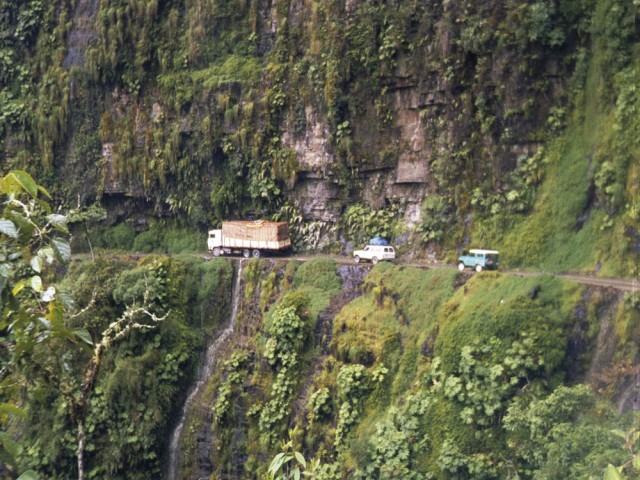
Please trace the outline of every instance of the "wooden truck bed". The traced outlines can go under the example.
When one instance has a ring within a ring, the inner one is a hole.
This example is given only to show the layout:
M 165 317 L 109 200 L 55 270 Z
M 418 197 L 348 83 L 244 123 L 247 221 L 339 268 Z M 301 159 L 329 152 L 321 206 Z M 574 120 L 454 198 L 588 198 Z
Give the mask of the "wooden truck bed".
M 227 221 L 222 223 L 222 246 L 228 248 L 243 248 L 267 250 L 278 250 L 286 248 L 291 245 L 287 222 L 249 221 Z

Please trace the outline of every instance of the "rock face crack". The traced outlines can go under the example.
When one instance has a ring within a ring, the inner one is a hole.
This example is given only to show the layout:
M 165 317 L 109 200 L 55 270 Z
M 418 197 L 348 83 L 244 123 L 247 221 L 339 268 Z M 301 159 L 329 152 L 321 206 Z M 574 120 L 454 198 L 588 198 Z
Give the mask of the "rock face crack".
M 333 325 L 333 321 L 338 312 L 349 302 L 362 295 L 362 286 L 364 282 L 364 278 L 369 270 L 356 265 L 341 265 L 338 270 L 342 283 L 342 290 L 331 301 L 329 306 L 319 314 L 314 330 L 314 335 L 316 344 L 321 345 L 321 354 L 326 356 L 329 352 L 329 345 L 332 339 Z
M 343 307 L 353 300 L 362 295 L 362 288 L 364 280 L 370 269 L 360 265 L 344 264 L 337 269 L 341 279 L 342 287 L 341 292 L 332 298 L 328 307 L 319 314 L 314 329 L 314 338 L 315 344 L 320 346 L 320 354 L 315 357 L 313 363 L 309 368 L 307 380 L 301 389 L 293 405 L 293 415 L 299 418 L 305 412 L 304 401 L 317 373 L 321 370 L 323 362 L 328 354 L 333 332 L 333 320 Z

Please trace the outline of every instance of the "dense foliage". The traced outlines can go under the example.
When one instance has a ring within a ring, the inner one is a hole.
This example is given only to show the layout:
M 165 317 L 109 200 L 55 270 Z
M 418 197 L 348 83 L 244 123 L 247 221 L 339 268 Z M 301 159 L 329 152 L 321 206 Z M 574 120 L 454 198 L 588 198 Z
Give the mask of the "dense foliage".
M 69 260 L 69 246 L 63 236 L 66 232 L 62 215 L 51 213 L 47 203 L 38 197 L 48 194 L 23 172 L 12 172 L 2 180 L 5 208 L 1 224 L 3 237 L 2 304 L 2 429 L 3 475 L 27 469 L 37 478 L 148 478 L 149 474 L 160 475 L 163 467 L 165 441 L 190 380 L 205 338 L 211 336 L 226 317 L 231 273 L 230 264 L 221 261 L 207 262 L 190 257 L 178 258 L 147 256 L 137 262 L 129 257 L 74 262 L 62 279 L 50 268 L 58 260 Z
M 351 281 L 361 267 L 341 266 L 339 276 L 334 261 L 321 258 L 302 263 L 252 260 L 242 265 L 243 299 L 234 342 L 225 351 L 197 409 L 192 409 L 182 437 L 181 477 L 212 475 L 254 479 L 269 475 L 276 478 L 358 479 L 598 478 L 633 478 L 639 473 L 637 416 L 616 414 L 609 401 L 633 382 L 640 313 L 637 297 L 581 287 L 551 276 L 519 277 L 492 272 L 472 275 L 445 269 L 427 271 L 384 263 L 369 271 L 360 296 Z M 204 342 L 227 316 L 232 267 L 224 260 L 206 262 L 191 256 L 102 257 L 73 263 L 61 281 L 52 273 L 42 277 L 50 264 L 69 257 L 61 215 L 48 213 L 45 194 L 25 172 L 12 172 L 0 184 L 7 196 L 1 226 L 7 250 L 3 272 L 3 319 L 20 318 L 4 330 L 10 334 L 3 343 L 2 435 L 3 457 L 12 459 L 7 475 L 27 470 L 30 477 L 65 478 L 141 478 L 162 475 L 166 442 Z M 602 359 L 603 338 L 613 332 L 615 356 Z M 205 456 L 195 447 L 205 431 L 213 444 Z M 43 220 L 46 228 L 28 229 L 21 216 L 25 210 L 36 226 Z M 65 309 L 57 309 L 52 300 L 65 300 Z M 12 241 L 32 246 L 20 251 Z M 54 232 L 51 245 L 40 243 Z M 44 278 L 59 284 L 45 288 Z M 35 327 L 17 328 L 21 321 Z
M 368 274 L 363 295 L 346 304 L 334 317 L 332 338 L 328 352 L 322 349 L 324 340 L 317 334 L 326 320 L 325 304 L 305 321 L 294 313 L 311 305 L 310 292 L 326 295 L 318 287 L 332 285 L 330 264 L 317 260 L 307 262 L 297 269 L 292 279 L 276 274 L 276 299 L 256 335 L 244 339 L 259 355 L 249 356 L 238 349 L 224 365 L 223 375 L 211 382 L 217 421 L 211 425 L 215 446 L 209 455 L 214 474 L 257 480 L 268 471 L 289 477 L 295 469 L 317 479 L 504 479 L 585 478 L 630 478 L 638 474 L 637 417 L 615 413 L 606 389 L 633 379 L 633 373 L 602 373 L 612 377 L 583 384 L 586 368 L 606 371 L 594 346 L 604 326 L 602 312 L 617 323 L 637 325 L 638 311 L 628 301 L 602 298 L 601 294 L 551 277 L 520 278 L 488 272 L 471 278 L 448 270 L 424 271 L 381 263 Z M 256 288 L 244 302 L 250 304 L 274 280 L 266 281 L 278 269 L 257 270 Z M 625 341 L 620 341 L 615 365 L 624 365 Z M 195 460 L 184 473 L 192 478 L 197 470 Z M 306 337 L 310 321 L 315 322 L 314 337 Z
M 423 244 L 455 251 L 470 242 L 497 245 L 505 252 L 503 263 L 548 269 L 597 269 L 610 274 L 632 275 L 638 242 L 637 93 L 638 4 L 621 0 L 569 0 L 478 4 L 464 0 L 452 2 L 308 1 L 129 0 L 1 2 L 0 9 L 0 155 L 7 163 L 36 173 L 71 205 L 106 204 L 109 225 L 127 219 L 120 232 L 100 232 L 98 243 L 123 248 L 172 250 L 146 233 L 152 218 L 175 216 L 183 226 L 203 228 L 229 217 L 276 215 L 291 222 L 296 248 L 329 247 L 340 239 L 361 242 L 376 234 L 405 240 L 411 232 L 414 252 Z M 426 177 L 402 180 L 408 165 L 426 169 Z M 319 179 L 326 205 L 317 209 L 314 179 Z M 322 143 L 321 151 L 306 152 L 308 142 Z M 183 248 L 204 248 L 195 239 Z
M 581 270 L 626 277 L 638 276 L 640 213 L 639 0 L 509 0 L 504 2 L 365 0 L 0 0 L 0 147 L 2 210 L 0 221 L 0 475 L 14 477 L 27 470 L 48 478 L 147 478 L 161 475 L 165 440 L 205 342 L 227 315 L 231 265 L 188 257 L 103 258 L 62 267 L 73 248 L 169 253 L 205 250 L 203 229 L 231 217 L 271 217 L 289 221 L 296 249 L 340 249 L 379 235 L 395 241 L 400 251 L 422 256 L 427 248 L 451 257 L 469 244 L 500 249 L 503 265 L 550 271 Z M 208 457 L 213 476 L 254 479 L 267 474 L 284 479 L 305 472 L 319 479 L 572 478 L 634 478 L 640 474 L 637 418 L 617 414 L 610 401 L 634 380 L 640 312 L 637 295 L 585 289 L 552 277 L 517 278 L 485 273 L 471 279 L 449 270 L 428 272 L 380 264 L 369 273 L 361 297 L 345 300 L 333 261 L 317 260 L 274 268 L 261 260 L 246 265 L 237 349 L 222 359 L 183 438 L 183 474 L 196 475 L 199 457 Z M 53 203 L 74 209 L 67 218 L 50 207 Z M 595 347 L 612 352 L 607 370 Z M 210 451 L 196 449 L 203 437 L 213 437 Z
M 86 328 L 72 328 L 63 320 L 67 300 L 55 286 L 55 268 L 70 259 L 70 248 L 67 240 L 66 217 L 51 211 L 48 192 L 23 171 L 13 171 L 0 179 L 0 192 L 2 203 L 0 222 L 1 251 L 0 256 L 0 329 L 2 336 L 0 347 L 0 426 L 0 458 L 4 464 L 1 469 L 10 472 L 19 471 L 18 461 L 25 449 L 9 430 L 25 414 L 24 403 L 29 402 L 43 381 L 56 376 L 56 365 L 67 351 L 74 351 L 77 344 L 91 343 L 91 338 Z

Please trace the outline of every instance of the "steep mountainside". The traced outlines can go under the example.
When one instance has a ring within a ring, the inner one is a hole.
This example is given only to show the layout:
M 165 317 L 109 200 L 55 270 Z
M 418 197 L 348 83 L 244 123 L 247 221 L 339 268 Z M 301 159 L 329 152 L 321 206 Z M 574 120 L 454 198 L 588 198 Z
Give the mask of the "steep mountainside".
M 0 313 L 0 478 L 147 480 L 164 477 L 198 479 L 296 479 L 303 473 L 316 480 L 632 479 L 640 477 L 640 303 L 638 293 L 578 284 L 547 272 L 575 271 L 638 279 L 640 259 L 640 0 L 0 0 Z M 205 230 L 233 217 L 288 220 L 295 249 L 345 253 L 375 235 L 391 239 L 402 260 L 397 264 L 339 265 L 327 256 L 303 262 L 287 258 L 212 261 L 179 252 L 203 252 Z M 538 270 L 541 275 L 412 268 L 409 260 L 440 258 L 450 263 L 466 247 L 491 247 L 501 251 L 501 267 Z M 100 255 L 104 248 L 128 253 Z
M 293 474 L 294 466 L 320 480 L 359 479 L 501 479 L 600 478 L 608 464 L 626 465 L 622 473 L 632 479 L 639 470 L 629 460 L 635 454 L 637 425 L 625 412 L 637 409 L 640 401 L 637 376 L 638 308 L 632 297 L 610 289 L 585 287 L 549 276 L 521 278 L 495 273 L 475 275 L 447 270 L 426 270 L 381 264 L 372 269 L 365 266 L 337 266 L 330 260 L 318 259 L 304 263 L 263 260 L 248 260 L 243 271 L 244 288 L 238 327 L 203 396 L 190 413 L 179 450 L 181 478 L 259 479 L 280 453 L 292 456 L 279 472 Z M 625 443 L 633 453 L 624 453 Z
M 344 241 L 361 241 L 374 233 L 392 237 L 408 253 L 421 256 L 425 245 L 444 253 L 481 243 L 503 249 L 505 264 L 557 270 L 578 269 L 632 276 L 640 247 L 638 236 L 638 55 L 638 5 L 627 0 L 453 1 L 432 2 L 355 0 L 322 2 L 313 0 L 31 0 L 18 3 L 2 0 L 0 4 L 0 153 L 6 166 L 27 168 L 74 207 L 100 202 L 109 209 L 108 224 L 125 221 L 128 230 L 144 231 L 154 218 L 172 219 L 183 226 L 203 229 L 225 218 L 276 215 L 290 221 L 299 248 L 344 248 Z

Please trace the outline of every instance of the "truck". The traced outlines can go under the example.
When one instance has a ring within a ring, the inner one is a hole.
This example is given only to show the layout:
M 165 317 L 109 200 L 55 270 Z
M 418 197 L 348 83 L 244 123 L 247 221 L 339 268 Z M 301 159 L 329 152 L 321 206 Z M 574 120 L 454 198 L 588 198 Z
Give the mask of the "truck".
M 283 251 L 291 246 L 288 224 L 284 222 L 274 222 L 262 220 L 254 221 L 223 221 L 220 229 L 215 229 L 208 232 L 207 248 L 216 257 L 225 254 L 241 254 L 246 258 L 259 258 L 263 252 Z

